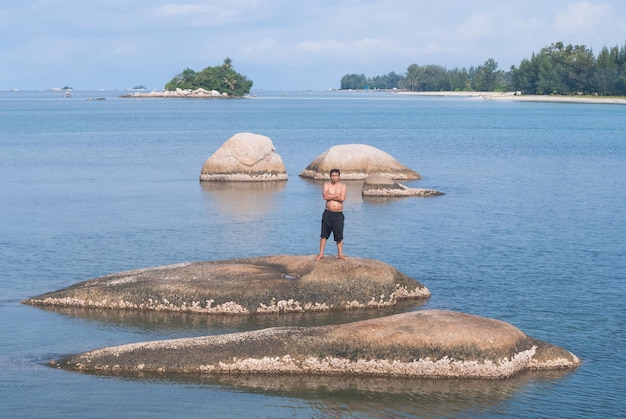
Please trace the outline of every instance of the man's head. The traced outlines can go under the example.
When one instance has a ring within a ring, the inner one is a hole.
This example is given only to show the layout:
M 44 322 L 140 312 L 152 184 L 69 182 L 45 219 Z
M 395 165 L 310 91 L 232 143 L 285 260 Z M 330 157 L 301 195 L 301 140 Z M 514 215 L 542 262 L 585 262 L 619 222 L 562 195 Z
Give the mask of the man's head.
M 340 176 L 340 170 L 335 168 L 330 170 L 330 177 L 332 182 L 334 183 L 338 181 Z

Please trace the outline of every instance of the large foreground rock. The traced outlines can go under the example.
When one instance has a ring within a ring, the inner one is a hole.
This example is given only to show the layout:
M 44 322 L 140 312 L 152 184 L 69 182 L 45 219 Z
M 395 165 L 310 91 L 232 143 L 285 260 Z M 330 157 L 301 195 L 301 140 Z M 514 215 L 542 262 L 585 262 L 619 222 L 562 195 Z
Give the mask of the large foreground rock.
M 97 350 L 63 358 L 51 364 L 66 369 L 98 373 L 245 374 L 288 374 L 411 377 L 507 378 L 525 370 L 576 368 L 581 362 L 576 356 L 566 350 L 529 337 L 513 326 L 502 321 L 449 311 L 416 311 L 407 313 L 340 325 L 313 327 L 283 327 L 223 335 L 130 344 Z
M 278 255 L 262 257 L 221 261 L 202 261 L 148 268 L 112 274 L 78 283 L 70 287 L 24 300 L 25 304 L 44 306 L 147 310 L 216 314 L 253 314 L 287 312 L 308 312 L 344 309 L 387 307 L 395 305 L 400 299 L 421 299 L 430 297 L 430 292 L 426 287 L 387 264 L 374 260 L 350 257 L 345 260 L 328 257 L 316 262 L 315 256 Z
M 329 179 L 329 173 L 332 168 L 340 168 L 342 180 L 359 180 L 364 179 L 368 176 L 377 174 L 384 175 L 393 179 L 410 180 L 421 179 L 420 175 L 397 161 L 390 155 L 375 147 L 363 144 L 347 144 L 333 146 L 317 157 L 300 173 L 301 177 L 317 179 Z
M 404 197 L 408 196 L 427 197 L 443 195 L 443 193 L 433 189 L 415 188 L 411 188 L 396 182 L 392 179 L 383 175 L 373 175 L 367 177 L 364 181 L 362 192 L 362 196 L 375 197 Z
M 288 177 L 282 158 L 277 154 L 270 138 L 262 135 L 244 132 L 236 134 L 225 142 L 217 151 L 206 160 L 201 170 L 200 181 L 286 181 Z

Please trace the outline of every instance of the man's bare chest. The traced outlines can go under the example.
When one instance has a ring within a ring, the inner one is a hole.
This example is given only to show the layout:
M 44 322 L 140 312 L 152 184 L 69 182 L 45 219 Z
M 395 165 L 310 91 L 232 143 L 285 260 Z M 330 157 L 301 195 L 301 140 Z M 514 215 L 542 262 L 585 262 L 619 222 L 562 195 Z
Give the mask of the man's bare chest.
M 337 185 L 330 185 L 328 189 L 330 194 L 332 195 L 336 195 L 341 193 L 341 186 Z

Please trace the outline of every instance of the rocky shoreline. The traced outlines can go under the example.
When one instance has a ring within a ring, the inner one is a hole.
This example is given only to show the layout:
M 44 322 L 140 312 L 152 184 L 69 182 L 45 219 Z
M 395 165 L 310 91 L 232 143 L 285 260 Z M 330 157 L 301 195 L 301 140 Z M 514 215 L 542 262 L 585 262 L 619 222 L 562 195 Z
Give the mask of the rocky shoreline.
M 121 98 L 234 98 L 235 96 L 228 95 L 227 93 L 221 93 L 216 90 L 208 90 L 200 88 L 194 90 L 177 88 L 176 90 L 172 91 L 165 90 L 160 92 L 156 90 L 148 92 L 135 92 L 130 94 L 122 95 Z

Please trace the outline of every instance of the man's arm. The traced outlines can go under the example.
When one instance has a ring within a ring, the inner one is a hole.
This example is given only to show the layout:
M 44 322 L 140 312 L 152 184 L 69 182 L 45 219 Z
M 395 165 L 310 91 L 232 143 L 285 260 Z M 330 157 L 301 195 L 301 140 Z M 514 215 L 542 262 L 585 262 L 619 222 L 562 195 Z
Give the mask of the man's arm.
M 334 200 L 342 203 L 345 201 L 347 194 L 347 187 L 345 184 L 341 184 L 341 187 L 340 192 Z
M 333 194 L 330 193 L 330 184 L 324 184 L 323 193 L 323 199 L 326 201 L 336 201 L 342 203 L 345 201 L 347 193 L 347 188 L 345 184 L 341 184 L 340 191 L 339 193 Z
M 334 195 L 330 193 L 330 185 L 329 183 L 325 183 L 323 187 L 323 198 L 326 202 L 327 201 L 333 200 L 334 196 Z

